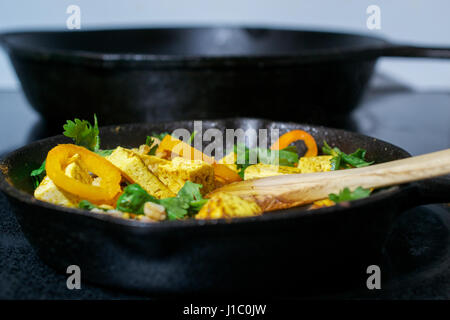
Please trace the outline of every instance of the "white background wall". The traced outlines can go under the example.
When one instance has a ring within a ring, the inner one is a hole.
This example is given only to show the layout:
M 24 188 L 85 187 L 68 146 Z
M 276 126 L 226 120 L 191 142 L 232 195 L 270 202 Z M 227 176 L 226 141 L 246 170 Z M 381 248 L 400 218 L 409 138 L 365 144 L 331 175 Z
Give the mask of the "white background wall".
M 131 25 L 172 24 L 180 25 L 220 24 L 272 25 L 302 27 L 362 32 L 386 37 L 394 41 L 450 47 L 450 0 L 444 0 L 274 0 L 270 1 L 258 0 L 119 0 L 101 1 L 97 0 L 0 0 L 0 31 L 15 29 L 54 27 L 65 28 L 67 16 L 66 9 L 71 3 L 81 7 L 81 29 L 105 26 Z M 450 60 L 446 61 L 415 59 L 383 58 L 378 66 L 378 70 L 388 73 L 418 89 L 450 89 Z M 5 54 L 0 52 L 0 88 L 18 88 L 17 79 Z M 381 8 L 381 30 L 371 31 L 366 28 L 366 8 L 373 3 Z

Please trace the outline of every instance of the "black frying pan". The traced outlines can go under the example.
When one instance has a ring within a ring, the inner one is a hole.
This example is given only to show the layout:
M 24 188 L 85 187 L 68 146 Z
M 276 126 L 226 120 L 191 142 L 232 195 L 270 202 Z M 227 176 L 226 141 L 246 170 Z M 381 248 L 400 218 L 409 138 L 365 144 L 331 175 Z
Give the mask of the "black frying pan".
M 32 183 L 29 177 L 30 171 L 40 165 L 49 150 L 58 143 L 69 142 L 64 136 L 56 136 L 35 142 L 8 155 L 0 164 L 0 188 L 7 196 L 26 236 L 44 262 L 62 272 L 72 263 L 81 267 L 83 280 L 105 285 L 160 294 L 168 293 L 247 292 L 275 295 L 302 294 L 353 286 L 366 290 L 367 266 L 374 264 L 383 265 L 382 248 L 391 225 L 402 210 L 419 204 L 450 201 L 450 181 L 448 177 L 393 187 L 374 194 L 368 198 L 312 211 L 296 208 L 268 213 L 260 217 L 239 219 L 202 221 L 197 220 L 173 221 L 156 224 L 148 224 L 57 206 L 32 198 Z M 253 119 L 229 119 L 203 121 L 203 129 L 214 128 L 280 128 L 280 133 L 296 128 L 310 132 L 320 144 L 325 138 L 332 146 L 337 145 L 345 152 L 351 152 L 359 147 L 367 149 L 367 158 L 378 163 L 408 157 L 409 153 L 388 143 L 355 133 L 322 127 Z M 133 147 L 142 143 L 142 138 L 152 132 L 171 131 L 176 128 L 194 129 L 191 120 L 167 123 L 126 125 L 118 127 L 106 127 L 101 130 L 102 148 L 111 148 L 118 145 Z M 389 270 L 382 266 L 382 279 L 386 280 Z
M 208 27 L 202 28 L 166 28 L 90 31 L 37 32 L 6 33 L 1 36 L 27 97 L 33 107 L 51 122 L 61 123 L 74 116 L 90 119 L 95 111 L 104 124 L 244 116 L 324 124 L 340 126 L 347 115 L 357 104 L 372 73 L 377 59 L 382 56 L 403 57 L 450 58 L 450 49 L 425 48 L 392 44 L 380 38 L 352 34 L 259 28 Z

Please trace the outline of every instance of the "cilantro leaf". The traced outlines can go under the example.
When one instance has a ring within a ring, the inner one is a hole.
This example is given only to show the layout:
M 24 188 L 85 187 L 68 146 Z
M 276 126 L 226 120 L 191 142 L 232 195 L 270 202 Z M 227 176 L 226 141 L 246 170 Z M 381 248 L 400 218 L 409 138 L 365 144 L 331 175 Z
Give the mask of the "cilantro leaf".
M 45 170 L 46 160 L 44 160 L 39 168 L 34 170 L 30 173 L 30 175 L 32 178 L 34 187 L 37 188 L 44 177 L 45 175 Z
M 331 148 L 325 140 L 324 142 L 324 146 L 322 147 L 322 151 L 323 153 L 328 155 L 337 156 L 338 154 L 335 149 Z
M 290 146 L 288 146 L 285 148 L 281 150 L 287 151 L 298 154 L 298 150 L 296 146 L 294 145 Z
M 354 153 L 350 154 L 350 156 L 360 158 L 358 159 L 362 159 L 364 160 L 366 154 L 366 150 L 358 148 Z
M 298 164 L 299 157 L 297 152 L 289 151 L 289 149 L 285 148 L 286 149 L 279 150 L 279 165 L 285 166 L 289 166 L 294 167 L 297 162 Z
M 185 201 L 190 205 L 188 210 L 191 215 L 199 211 L 202 207 L 209 199 L 203 199 L 200 189 L 202 188 L 202 184 L 197 184 L 190 181 L 187 181 L 177 194 L 177 196 Z
M 185 201 L 190 203 L 190 202 L 203 199 L 200 190 L 203 186 L 201 184 L 197 184 L 190 181 L 186 181 L 184 185 L 179 191 L 177 195 L 177 196 Z
M 234 145 L 234 152 L 238 156 L 236 162 L 236 164 L 239 176 L 243 179 L 244 179 L 245 169 L 252 164 L 249 163 L 250 154 L 250 150 L 249 148 L 245 146 L 245 144 L 238 143 L 237 145 Z M 241 155 L 243 154 L 244 160 L 241 164 L 242 156 L 239 159 L 239 155 Z
M 32 176 L 38 176 L 45 172 L 46 160 L 44 160 L 39 168 L 34 170 L 29 174 Z
M 158 203 L 164 207 L 167 213 L 168 219 L 171 220 L 181 219 L 187 216 L 188 215 L 189 203 L 188 203 L 182 199 L 177 197 L 172 197 L 170 198 L 160 199 Z
M 86 148 L 90 150 L 95 152 L 99 150 L 100 141 L 99 134 L 98 124 L 96 115 L 94 113 L 94 125 L 91 125 L 89 121 L 85 120 L 81 120 L 76 118 L 74 121 L 68 120 L 66 124 L 63 126 L 64 130 L 63 134 L 68 137 L 73 139 L 75 144 Z
M 341 159 L 343 159 L 339 156 L 336 156 L 334 157 L 330 160 L 331 164 L 331 169 L 332 171 L 337 170 L 341 167 Z
M 208 199 L 199 199 L 201 200 L 196 200 L 192 201 L 189 203 L 190 207 L 190 211 L 192 212 L 196 212 L 200 211 L 200 210 L 203 206 L 204 205 L 208 202 Z
M 97 206 L 93 204 L 87 200 L 82 200 L 78 205 L 79 208 L 82 209 L 86 210 L 99 209 L 105 211 L 107 211 L 107 209 L 104 209 Z
M 294 166 L 298 161 L 298 153 L 283 149 L 281 150 L 259 149 L 258 158 L 258 162 L 260 163 L 276 165 L 285 166 Z
M 345 188 L 338 193 L 340 194 L 335 194 L 333 193 L 329 194 L 329 199 L 336 203 L 355 200 L 367 197 L 370 195 L 371 191 L 370 189 L 365 189 L 361 187 L 357 187 L 354 191 L 350 191 L 349 188 Z
M 158 144 L 154 143 L 156 142 L 153 136 L 147 136 L 146 139 L 146 145 L 150 147 L 150 149 L 148 153 L 146 154 L 151 155 L 155 155 L 156 153 L 157 147 L 158 149 Z
M 100 150 L 96 151 L 97 154 L 103 157 L 105 157 L 111 155 L 114 150 L 115 149 L 108 149 L 106 150 Z
M 331 169 L 334 170 L 344 169 L 354 167 L 360 167 L 369 166 L 375 162 L 368 162 L 364 160 L 366 154 L 366 150 L 358 148 L 356 151 L 350 154 L 346 154 L 336 147 L 332 148 L 328 145 L 326 141 L 324 141 L 324 145 L 322 148 L 323 153 L 333 156 L 331 160 Z
M 239 175 L 244 179 L 245 169 L 249 166 L 255 163 L 250 163 L 250 157 L 251 153 L 255 152 L 257 156 L 257 160 L 256 163 L 268 164 L 286 166 L 295 166 L 299 159 L 296 146 L 290 146 L 281 150 L 273 150 L 269 149 L 257 148 L 250 149 L 243 144 L 238 144 L 234 146 L 234 151 L 238 156 L 236 163 Z M 239 155 L 244 154 L 244 163 L 239 163 Z
M 142 187 L 137 184 L 131 184 L 124 188 L 124 192 L 119 198 L 117 202 L 116 209 L 125 212 L 134 213 L 140 215 L 144 214 L 143 208 L 145 203 L 150 201 L 151 202 L 158 203 L 157 199 L 147 193 Z
M 166 132 L 165 132 L 158 134 L 153 132 L 152 135 L 146 137 L 146 142 L 145 144 L 150 147 L 151 147 L 149 152 L 146 154 L 151 155 L 155 155 L 156 153 L 157 147 L 158 149 L 159 144 L 155 143 L 157 141 L 154 139 L 159 139 L 157 140 L 162 141 L 165 136 L 169 134 Z
M 372 160 L 372 162 L 368 162 L 361 158 L 343 153 L 341 155 L 343 161 L 344 161 L 354 167 L 358 167 L 356 168 L 368 166 L 374 163 Z M 365 150 L 364 153 L 365 155 Z
M 141 187 L 137 184 L 133 184 L 129 185 L 124 189 L 124 193 L 118 199 L 116 208 L 121 211 L 128 212 L 140 215 L 145 213 L 143 209 L 146 202 L 151 202 L 162 205 L 165 209 L 169 220 L 181 219 L 186 217 L 199 211 L 201 208 L 208 200 L 202 198 L 200 191 L 202 185 L 187 181 L 183 187 L 181 188 L 176 197 L 157 199 L 149 194 Z
M 153 137 L 149 136 L 148 137 L 147 135 L 145 144 L 148 146 L 149 146 L 153 145 L 154 141 Z

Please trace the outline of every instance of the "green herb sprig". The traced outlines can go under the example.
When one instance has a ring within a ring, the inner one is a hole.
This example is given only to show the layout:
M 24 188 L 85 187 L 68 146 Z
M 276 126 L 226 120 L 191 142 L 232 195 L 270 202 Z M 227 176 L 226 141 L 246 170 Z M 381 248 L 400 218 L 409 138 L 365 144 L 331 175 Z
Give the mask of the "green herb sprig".
M 86 148 L 91 151 L 96 152 L 99 150 L 100 142 L 98 124 L 96 115 L 94 113 L 94 126 L 89 121 L 85 120 L 81 120 L 76 118 L 74 121 L 70 120 L 67 120 L 67 123 L 63 126 L 64 130 L 63 134 L 68 137 L 73 139 L 75 144 Z
M 37 188 L 42 180 L 45 176 L 45 170 L 46 160 L 44 160 L 39 168 L 34 170 L 30 173 L 30 175 L 33 181 L 34 188 Z
M 350 154 L 346 154 L 336 147 L 332 148 L 328 145 L 326 141 L 324 141 L 324 145 L 322 148 L 322 153 L 333 156 L 331 160 L 331 169 L 334 170 L 345 169 L 355 167 L 360 168 L 358 167 L 362 167 L 369 166 L 375 162 L 369 162 L 365 160 L 366 150 L 358 148 L 356 151 Z
M 299 158 L 297 149 L 293 146 L 290 146 L 281 150 L 275 150 L 259 148 L 249 148 L 243 144 L 238 144 L 234 146 L 234 151 L 237 155 L 244 154 L 244 163 L 237 163 L 240 159 L 237 159 L 236 166 L 237 164 L 238 173 L 243 180 L 244 178 L 246 168 L 255 163 L 250 163 L 250 158 L 251 154 L 256 155 L 256 162 L 259 163 L 277 165 L 294 167 L 298 161 Z
M 93 204 L 87 200 L 82 200 L 78 205 L 79 208 L 82 209 L 86 210 L 99 209 L 103 211 L 107 211 L 107 209 L 101 208 Z
M 335 194 L 333 193 L 329 194 L 329 199 L 336 203 L 347 201 L 350 201 L 360 199 L 367 197 L 371 194 L 372 190 L 368 189 L 365 189 L 361 187 L 357 187 L 354 191 L 350 191 L 350 189 L 349 188 L 345 188 L 338 193 L 340 194 Z
M 157 147 L 158 149 L 159 144 L 155 143 L 157 138 L 160 141 L 169 133 L 165 132 L 164 133 L 156 134 L 157 133 L 152 133 L 152 135 L 146 137 L 146 142 L 145 144 L 150 147 L 150 151 L 146 154 L 151 155 L 155 155 L 156 153 Z
M 150 195 L 141 187 L 137 184 L 133 184 L 129 185 L 124 189 L 124 193 L 119 197 L 116 208 L 120 211 L 134 213 L 139 215 L 144 214 L 144 204 L 147 202 L 151 202 L 162 205 L 165 209 L 169 220 L 181 219 L 194 214 L 200 210 L 201 208 L 208 200 L 203 198 L 200 192 L 202 185 L 187 181 L 178 193 L 176 197 L 158 199 Z

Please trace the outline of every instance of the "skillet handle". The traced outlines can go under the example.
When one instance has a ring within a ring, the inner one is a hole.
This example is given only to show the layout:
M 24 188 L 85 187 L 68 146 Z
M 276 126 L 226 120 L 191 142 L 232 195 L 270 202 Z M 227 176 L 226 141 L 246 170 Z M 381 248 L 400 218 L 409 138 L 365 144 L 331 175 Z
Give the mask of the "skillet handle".
M 401 45 L 397 45 L 389 45 L 380 49 L 380 55 L 386 57 L 412 57 L 425 58 L 446 59 L 450 59 L 450 48 L 426 47 L 419 46 Z
M 450 175 L 446 175 L 444 176 L 438 177 L 425 180 L 419 181 L 415 183 L 416 187 L 416 195 L 410 198 L 411 204 L 416 205 L 422 205 L 436 203 L 446 203 L 450 204 Z

